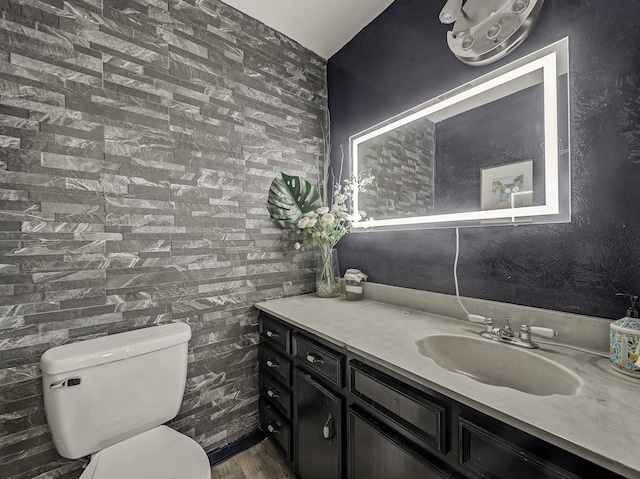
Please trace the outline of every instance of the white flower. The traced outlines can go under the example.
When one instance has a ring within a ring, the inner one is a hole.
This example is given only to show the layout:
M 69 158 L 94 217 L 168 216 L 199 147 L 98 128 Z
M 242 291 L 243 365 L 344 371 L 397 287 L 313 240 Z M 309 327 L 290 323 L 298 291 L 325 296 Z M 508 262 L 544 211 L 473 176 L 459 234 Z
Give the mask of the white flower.
M 365 211 L 360 211 L 359 213 L 361 217 L 362 218 L 366 218 L 367 214 Z
M 299 242 L 295 242 L 297 243 L 294 243 L 293 247 L 295 250 L 299 250 L 301 248 L 301 244 Z
M 304 216 L 297 222 L 297 227 L 300 229 L 304 229 L 308 227 L 310 219 L 308 217 Z
M 322 225 L 329 225 L 334 223 L 335 222 L 335 218 L 333 214 L 328 213 L 324 213 L 320 221 Z
M 309 218 L 308 221 L 307 228 L 312 228 L 316 225 L 317 221 L 317 218 L 315 217 L 311 218 Z
M 318 214 L 316 212 L 312 211 L 311 211 L 304 214 L 304 217 L 311 218 L 317 218 Z
M 362 216 L 360 213 L 354 213 L 351 218 L 351 220 L 356 222 L 361 221 L 363 217 Z
M 327 207 L 321 207 L 316 210 L 318 215 L 324 215 L 328 213 L 329 212 L 329 208 Z
M 347 199 L 347 195 L 341 194 L 337 194 L 334 198 L 334 202 L 337 204 L 341 204 L 345 202 Z

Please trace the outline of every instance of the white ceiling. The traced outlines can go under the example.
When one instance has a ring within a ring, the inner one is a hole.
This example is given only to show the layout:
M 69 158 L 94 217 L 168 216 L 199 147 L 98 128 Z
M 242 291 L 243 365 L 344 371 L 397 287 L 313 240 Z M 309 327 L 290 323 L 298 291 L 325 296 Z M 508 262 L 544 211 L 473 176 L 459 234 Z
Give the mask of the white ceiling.
M 358 32 L 375 18 L 391 4 L 394 0 L 222 0 L 227 4 L 258 20 L 293 39 L 327 60 L 354 37 Z

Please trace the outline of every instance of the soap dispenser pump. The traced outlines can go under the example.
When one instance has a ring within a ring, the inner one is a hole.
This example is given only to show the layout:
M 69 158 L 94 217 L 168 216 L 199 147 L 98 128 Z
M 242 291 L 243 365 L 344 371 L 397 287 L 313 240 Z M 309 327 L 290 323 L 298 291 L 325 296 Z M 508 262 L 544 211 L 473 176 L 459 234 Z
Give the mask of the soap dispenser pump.
M 615 295 L 628 297 L 630 301 L 630 307 L 627 309 L 626 316 L 610 324 L 610 365 L 616 371 L 631 376 L 640 378 L 640 322 L 638 308 L 638 296 L 624 293 L 618 293 Z

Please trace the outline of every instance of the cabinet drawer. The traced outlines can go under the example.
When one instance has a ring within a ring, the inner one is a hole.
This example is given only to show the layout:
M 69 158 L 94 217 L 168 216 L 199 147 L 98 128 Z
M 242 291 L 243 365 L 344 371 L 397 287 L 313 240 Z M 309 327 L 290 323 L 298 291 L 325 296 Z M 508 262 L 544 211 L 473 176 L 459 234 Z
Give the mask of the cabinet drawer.
M 291 373 L 292 369 L 290 360 L 283 355 L 279 353 L 274 349 L 263 343 L 260 344 L 259 353 L 260 368 L 264 371 L 268 371 L 282 381 L 287 386 L 291 386 Z
M 424 394 L 376 370 L 357 361 L 350 361 L 350 393 L 408 432 L 412 437 L 442 453 L 446 453 L 447 449 L 446 430 L 446 421 L 447 413 L 446 408 L 425 397 Z
M 487 479 L 512 479 L 516 477 L 520 479 L 579 479 L 579 477 L 515 444 L 507 441 L 478 425 L 460 416 L 459 423 L 460 442 L 459 447 L 459 459 L 460 465 L 480 478 Z
M 451 473 L 427 459 L 424 455 L 404 443 L 391 431 L 386 429 L 371 418 L 361 414 L 357 410 L 350 409 L 348 413 L 349 429 L 349 461 L 350 479 L 404 479 L 409 478 L 432 479 L 451 479 Z
M 327 380 L 338 387 L 342 387 L 343 381 L 343 373 L 344 355 L 340 354 L 305 337 L 296 334 L 293 338 L 293 349 L 295 357 L 307 368 L 314 371 Z
M 264 340 L 277 347 L 282 349 L 287 353 L 291 353 L 291 330 L 286 325 L 263 314 L 260 315 L 259 330 L 260 335 Z
M 291 394 L 289 390 L 281 385 L 281 384 L 264 371 L 260 376 L 260 386 L 261 394 L 266 397 L 289 419 L 291 419 Z
M 292 437 L 290 424 L 283 418 L 279 414 L 273 406 L 263 398 L 260 402 L 260 413 L 263 430 L 267 436 L 271 438 L 289 463 L 292 459 Z

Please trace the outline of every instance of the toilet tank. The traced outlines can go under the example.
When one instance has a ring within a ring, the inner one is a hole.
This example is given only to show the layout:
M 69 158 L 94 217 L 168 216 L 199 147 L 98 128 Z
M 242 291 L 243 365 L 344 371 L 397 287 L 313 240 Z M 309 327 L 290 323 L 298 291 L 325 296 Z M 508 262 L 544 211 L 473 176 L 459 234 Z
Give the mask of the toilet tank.
M 164 423 L 176 416 L 180 408 L 185 386 L 187 367 L 187 345 L 191 335 L 190 327 L 183 323 L 172 323 L 107 336 L 51 348 L 42 355 L 40 364 L 43 376 L 43 390 L 46 415 L 54 443 L 60 455 L 73 459 L 88 455 Z

